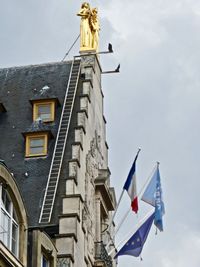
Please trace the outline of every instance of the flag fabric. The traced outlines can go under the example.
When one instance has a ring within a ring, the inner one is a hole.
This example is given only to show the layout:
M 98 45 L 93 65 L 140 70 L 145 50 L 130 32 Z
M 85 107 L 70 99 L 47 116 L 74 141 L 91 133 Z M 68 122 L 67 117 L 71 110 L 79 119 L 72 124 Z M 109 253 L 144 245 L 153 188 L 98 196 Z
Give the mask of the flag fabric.
M 154 223 L 159 230 L 162 231 L 163 231 L 163 222 L 162 218 L 165 212 L 164 204 L 162 194 L 162 190 L 161 186 L 159 170 L 158 169 L 158 173 L 156 187 L 155 206 L 155 216 Z
M 136 214 L 138 211 L 138 199 L 137 195 L 136 178 L 136 161 L 138 156 L 138 152 L 137 154 L 130 170 L 126 181 L 123 188 L 124 189 L 126 190 L 131 199 L 131 205 L 132 209 Z
M 128 255 L 136 257 L 140 256 L 141 253 L 145 242 L 147 238 L 153 222 L 155 215 L 155 213 L 154 213 L 148 217 L 148 218 L 139 228 L 133 235 L 119 251 L 115 256 L 115 258 L 119 257 L 117 256 Z
M 158 165 L 146 189 L 141 199 L 151 205 L 155 207 L 155 218 L 154 223 L 160 231 L 163 231 L 163 225 L 162 218 L 165 212 L 164 204 L 163 199 L 162 193 L 160 175 L 159 168 Z
M 156 191 L 156 187 L 158 172 L 158 168 L 156 168 L 155 172 L 154 172 L 152 177 L 141 199 L 145 202 L 155 207 Z

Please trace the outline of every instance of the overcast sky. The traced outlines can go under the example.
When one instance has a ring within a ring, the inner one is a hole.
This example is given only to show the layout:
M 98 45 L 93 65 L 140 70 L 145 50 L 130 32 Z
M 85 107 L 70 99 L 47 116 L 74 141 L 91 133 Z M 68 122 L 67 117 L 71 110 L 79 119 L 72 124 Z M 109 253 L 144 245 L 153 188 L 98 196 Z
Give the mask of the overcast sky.
M 200 0 L 109 0 L 92 0 L 90 5 L 99 7 L 101 23 L 101 50 L 105 50 L 109 42 L 113 44 L 114 54 L 102 56 L 101 60 L 103 70 L 112 70 L 121 62 L 121 74 L 108 75 L 103 77 L 103 90 L 105 97 L 105 114 L 107 121 L 107 139 L 109 146 L 109 164 L 112 174 L 112 185 L 116 187 L 118 197 L 138 148 L 142 148 L 138 161 L 137 170 L 138 186 L 139 190 L 155 165 L 156 161 L 160 161 L 161 180 L 163 189 L 166 211 L 164 218 L 164 232 L 155 236 L 155 228 L 153 228 L 142 253 L 143 261 L 141 262 L 136 258 L 127 256 L 119 257 L 119 267 L 150 267 L 200 267 L 200 221 L 199 202 L 200 174 L 199 151 L 200 125 L 199 120 L 200 106 Z M 0 12 L 0 67 L 60 61 L 79 33 L 79 27 L 80 19 L 75 15 L 79 9 L 82 1 L 76 0 L 2 0 Z M 128 220 L 117 236 L 117 242 L 121 240 L 125 234 L 129 233 L 137 221 L 136 216 L 129 216 Z M 117 219 L 122 216 L 130 200 L 125 196 Z M 69 59 L 78 54 L 79 49 L 78 44 L 69 55 Z M 146 208 L 145 204 L 140 204 L 141 210 Z

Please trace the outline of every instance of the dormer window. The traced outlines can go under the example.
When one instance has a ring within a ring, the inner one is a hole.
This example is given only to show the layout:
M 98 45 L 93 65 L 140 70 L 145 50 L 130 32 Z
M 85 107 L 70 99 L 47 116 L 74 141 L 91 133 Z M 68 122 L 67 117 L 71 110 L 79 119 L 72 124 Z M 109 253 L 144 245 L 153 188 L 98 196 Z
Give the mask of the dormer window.
M 50 99 L 46 99 L 44 100 L 39 100 L 33 101 L 33 121 L 40 119 L 44 122 L 53 122 L 55 119 L 55 99 L 49 100 Z
M 26 157 L 27 157 L 46 156 L 47 154 L 48 137 L 48 133 L 40 133 L 34 132 L 36 133 L 28 134 L 26 136 L 26 149 L 25 153 Z

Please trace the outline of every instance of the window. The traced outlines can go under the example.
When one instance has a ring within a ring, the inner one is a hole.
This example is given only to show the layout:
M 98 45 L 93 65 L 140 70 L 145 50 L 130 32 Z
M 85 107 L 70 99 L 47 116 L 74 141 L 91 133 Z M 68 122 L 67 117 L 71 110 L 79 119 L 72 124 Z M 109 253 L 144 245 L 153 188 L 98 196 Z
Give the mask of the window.
M 34 133 L 36 134 L 26 135 L 26 157 L 39 156 L 43 156 L 47 155 L 47 147 L 48 137 L 47 133 L 42 134 Z
M 50 263 L 48 259 L 42 254 L 41 261 L 41 267 L 50 267 Z
M 19 229 L 18 222 L 15 210 L 12 202 L 6 189 L 0 183 L 0 239 L 9 250 L 12 251 L 15 256 L 18 256 L 19 238 Z
M 55 101 L 53 100 L 49 101 L 49 100 L 39 100 L 33 103 L 33 120 L 35 121 L 40 118 L 42 121 L 46 122 L 50 122 L 54 121 L 55 117 Z

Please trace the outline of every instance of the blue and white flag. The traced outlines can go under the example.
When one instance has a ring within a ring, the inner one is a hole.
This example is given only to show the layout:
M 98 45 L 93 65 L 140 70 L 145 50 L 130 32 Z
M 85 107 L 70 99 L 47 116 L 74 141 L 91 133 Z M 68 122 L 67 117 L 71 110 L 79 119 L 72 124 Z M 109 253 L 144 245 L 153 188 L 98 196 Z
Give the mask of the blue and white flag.
M 162 196 L 162 190 L 161 186 L 159 170 L 158 169 L 158 173 L 156 186 L 156 190 L 155 207 L 155 218 L 154 223 L 159 230 L 162 231 L 163 231 L 163 223 L 162 218 L 165 212 L 164 204 Z
M 157 167 L 146 189 L 141 199 L 145 202 L 155 207 L 156 191 L 156 185 L 158 173 L 158 170 Z
M 136 257 L 140 256 L 141 253 L 145 242 L 147 238 L 153 222 L 155 216 L 155 212 L 148 217 L 148 218 L 139 228 L 133 235 L 119 251 L 115 256 L 114 258 L 115 258 L 119 257 L 117 256 L 128 255 Z
M 159 168 L 157 164 L 157 167 L 146 189 L 141 199 L 151 205 L 155 207 L 155 218 L 154 223 L 160 231 L 163 231 L 163 227 L 162 216 L 164 215 L 165 211 L 162 193 L 161 185 Z

